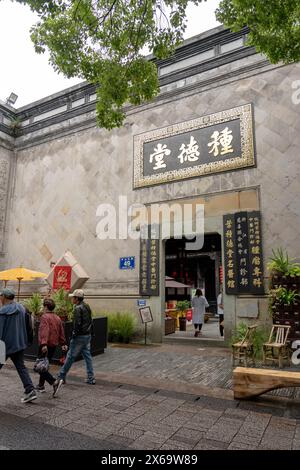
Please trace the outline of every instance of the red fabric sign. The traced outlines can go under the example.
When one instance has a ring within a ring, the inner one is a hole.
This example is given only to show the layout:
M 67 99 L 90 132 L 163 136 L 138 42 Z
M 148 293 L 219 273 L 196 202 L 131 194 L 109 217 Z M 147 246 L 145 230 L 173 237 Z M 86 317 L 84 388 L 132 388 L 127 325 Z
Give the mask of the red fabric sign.
M 72 270 L 71 266 L 55 266 L 54 268 L 53 285 L 53 289 L 58 289 L 63 288 L 66 290 L 70 290 L 71 286 L 71 278 Z

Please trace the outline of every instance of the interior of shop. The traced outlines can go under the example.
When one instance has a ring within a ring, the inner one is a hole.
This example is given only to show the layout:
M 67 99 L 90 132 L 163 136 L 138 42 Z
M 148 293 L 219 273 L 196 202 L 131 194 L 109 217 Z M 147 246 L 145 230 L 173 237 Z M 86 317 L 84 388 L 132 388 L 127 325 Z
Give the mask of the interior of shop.
M 191 240 L 172 238 L 166 241 L 165 248 L 165 309 L 166 323 L 165 334 L 180 338 L 184 337 L 189 338 L 194 338 L 194 328 L 192 320 L 192 314 L 191 301 L 197 288 L 201 289 L 209 304 L 205 316 L 201 332 L 201 339 L 209 339 L 222 340 L 220 333 L 218 312 L 217 305 L 217 299 L 222 282 L 221 249 L 221 236 L 215 232 L 211 234 L 205 234 L 203 247 L 199 250 L 186 250 L 186 242 L 191 242 Z M 182 305 L 182 301 L 188 301 L 187 308 L 184 313 L 177 308 Z M 175 322 L 170 320 L 175 318 Z

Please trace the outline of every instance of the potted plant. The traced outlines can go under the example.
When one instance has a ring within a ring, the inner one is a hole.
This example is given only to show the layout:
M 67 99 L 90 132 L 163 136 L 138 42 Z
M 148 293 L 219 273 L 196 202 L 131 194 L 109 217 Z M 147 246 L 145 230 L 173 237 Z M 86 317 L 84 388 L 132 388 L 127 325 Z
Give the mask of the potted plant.
M 276 282 L 282 281 L 286 281 L 290 277 L 293 282 L 300 277 L 300 267 L 299 263 L 293 262 L 293 260 L 289 258 L 288 253 L 284 252 L 282 248 L 278 248 L 277 250 L 272 250 L 273 255 L 270 259 L 268 266 L 271 275 L 271 279 Z
M 38 320 L 42 312 L 42 308 L 43 302 L 41 294 L 37 293 L 34 293 L 29 299 L 24 300 L 24 305 L 28 310 L 34 317 L 35 321 Z
M 55 292 L 51 295 L 51 297 L 54 301 L 56 305 L 55 309 L 55 313 L 60 317 L 62 321 L 67 321 L 72 319 L 73 305 L 70 299 L 67 291 L 66 291 L 62 288 L 61 288 Z
M 190 302 L 186 300 L 182 301 L 178 301 L 177 304 L 177 309 L 179 312 L 179 325 L 180 331 L 186 331 L 186 312 L 190 307 Z

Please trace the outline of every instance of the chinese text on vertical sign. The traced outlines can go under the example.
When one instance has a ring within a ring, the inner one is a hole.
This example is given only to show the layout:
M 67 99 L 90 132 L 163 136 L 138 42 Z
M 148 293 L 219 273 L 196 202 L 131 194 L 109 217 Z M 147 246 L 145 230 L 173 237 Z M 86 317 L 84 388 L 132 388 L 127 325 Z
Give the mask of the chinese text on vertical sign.
M 148 226 L 148 239 L 141 238 L 140 241 L 140 295 L 159 296 L 159 239 L 157 233 L 158 227 L 153 226 Z
M 225 215 L 223 220 L 224 226 L 224 244 L 225 272 L 225 286 L 227 294 L 237 294 L 241 293 L 260 294 L 264 294 L 263 281 L 263 262 L 262 253 L 261 234 L 260 211 L 254 211 L 252 212 L 242 212 L 234 214 Z

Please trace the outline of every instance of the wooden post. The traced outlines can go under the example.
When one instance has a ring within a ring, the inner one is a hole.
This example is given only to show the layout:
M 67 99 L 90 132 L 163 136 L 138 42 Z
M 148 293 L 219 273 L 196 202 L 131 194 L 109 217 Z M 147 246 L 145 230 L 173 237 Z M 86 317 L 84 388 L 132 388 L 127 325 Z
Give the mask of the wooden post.
M 23 278 L 18 278 L 18 283 L 19 281 L 18 287 L 18 291 L 17 300 L 19 301 L 20 294 L 20 290 L 21 280 Z

